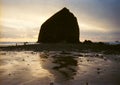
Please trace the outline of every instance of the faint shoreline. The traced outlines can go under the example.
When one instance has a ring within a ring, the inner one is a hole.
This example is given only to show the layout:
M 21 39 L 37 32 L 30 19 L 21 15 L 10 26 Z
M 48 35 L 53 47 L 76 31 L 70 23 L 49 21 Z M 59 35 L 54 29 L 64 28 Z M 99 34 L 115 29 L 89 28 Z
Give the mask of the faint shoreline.
M 71 51 L 86 52 L 98 52 L 106 54 L 120 54 L 120 49 L 119 51 L 120 47 L 120 44 L 114 45 L 99 43 L 89 43 L 85 44 L 81 43 L 77 44 L 62 44 L 58 43 L 56 44 L 53 43 L 49 44 L 29 44 L 23 45 L 9 46 L 3 46 L 1 47 L 0 45 L 0 50 L 3 51 L 45 51 L 43 50 L 50 51 Z

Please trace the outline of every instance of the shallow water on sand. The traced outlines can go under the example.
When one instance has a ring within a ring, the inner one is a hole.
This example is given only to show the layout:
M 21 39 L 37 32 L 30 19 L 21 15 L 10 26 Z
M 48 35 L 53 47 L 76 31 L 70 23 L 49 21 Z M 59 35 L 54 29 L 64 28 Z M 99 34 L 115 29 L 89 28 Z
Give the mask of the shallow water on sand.
M 39 52 L 25 51 L 17 52 L 5 51 L 1 51 L 0 54 L 0 85 L 120 85 L 120 55 L 106 55 L 95 53 L 84 53 L 75 52 L 55 51 L 47 51 Z

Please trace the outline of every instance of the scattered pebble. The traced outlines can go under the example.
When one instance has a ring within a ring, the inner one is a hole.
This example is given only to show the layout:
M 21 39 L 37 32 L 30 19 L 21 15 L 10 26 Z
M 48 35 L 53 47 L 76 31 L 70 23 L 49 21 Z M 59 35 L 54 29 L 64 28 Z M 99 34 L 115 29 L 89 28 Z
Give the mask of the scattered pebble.
M 82 60 L 79 61 L 82 62 Z
M 100 68 L 97 68 L 97 70 L 100 70 Z
M 50 85 L 54 85 L 53 81 L 52 83 L 51 81 Z
M 79 55 L 75 55 L 78 56 L 84 56 L 81 54 L 77 54 Z
M 6 55 L 6 53 L 0 53 L 0 55 Z
M 108 59 L 104 58 L 105 61 L 108 61 L 106 60 Z
M 99 57 L 98 53 L 97 55 L 96 53 L 95 57 Z
M 91 60 L 88 59 L 87 61 L 89 62 Z
M 31 54 L 34 54 L 34 52 L 31 52 Z
M 11 73 L 7 74 L 10 76 L 11 76 Z
M 100 74 L 99 70 L 97 73 L 98 74 Z
M 21 60 L 24 61 L 25 61 L 25 59 Z
M 86 82 L 86 85 L 88 85 L 88 82 Z

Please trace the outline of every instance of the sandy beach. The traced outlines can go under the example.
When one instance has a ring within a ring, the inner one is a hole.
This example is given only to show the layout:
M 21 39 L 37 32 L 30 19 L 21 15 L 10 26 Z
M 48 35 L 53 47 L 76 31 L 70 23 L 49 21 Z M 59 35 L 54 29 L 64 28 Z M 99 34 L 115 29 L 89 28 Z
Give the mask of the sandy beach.
M 92 52 L 90 53 L 85 53 L 73 51 L 44 51 L 40 52 L 28 51 L 0 51 L 0 85 L 120 85 L 120 55 L 107 55 L 99 53 Z

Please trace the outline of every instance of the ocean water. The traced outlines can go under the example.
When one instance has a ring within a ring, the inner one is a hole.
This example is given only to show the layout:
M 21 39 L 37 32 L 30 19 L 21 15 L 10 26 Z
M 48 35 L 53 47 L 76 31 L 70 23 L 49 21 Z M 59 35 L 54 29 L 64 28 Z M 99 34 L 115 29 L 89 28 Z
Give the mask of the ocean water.
M 0 46 L 15 46 L 16 44 L 19 45 L 24 45 L 24 42 L 0 42 Z M 37 42 L 29 42 L 26 44 L 35 44 Z

